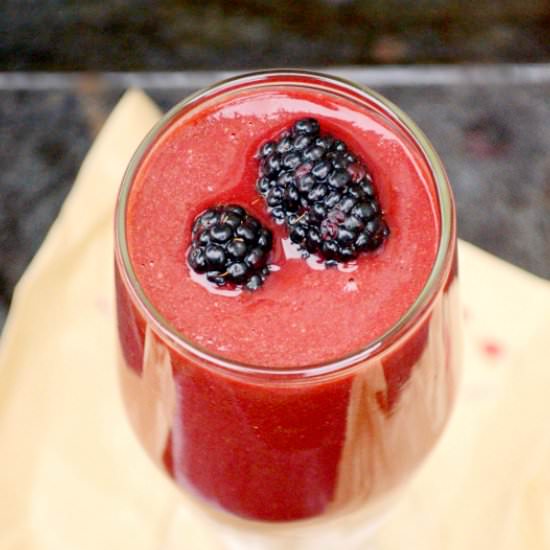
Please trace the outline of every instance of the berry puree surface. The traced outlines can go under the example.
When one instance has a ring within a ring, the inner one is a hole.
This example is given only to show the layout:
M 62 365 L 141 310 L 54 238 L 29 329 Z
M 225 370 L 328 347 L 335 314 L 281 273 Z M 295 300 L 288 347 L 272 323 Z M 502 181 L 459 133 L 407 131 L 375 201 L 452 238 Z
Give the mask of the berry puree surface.
M 439 223 L 433 188 L 423 157 L 397 127 L 349 99 L 305 89 L 272 88 L 248 91 L 184 114 L 157 141 L 141 165 L 133 185 L 127 212 L 127 236 L 131 261 L 144 293 L 169 323 L 199 347 L 232 360 L 265 366 L 292 367 L 329 361 L 360 350 L 391 327 L 414 302 L 432 269 L 439 239 Z M 373 179 L 390 233 L 383 245 L 373 252 L 362 253 L 355 261 L 327 268 L 315 255 L 304 261 L 297 247 L 289 241 L 285 226 L 274 223 L 256 186 L 259 166 L 258 150 L 267 140 L 274 139 L 301 117 L 316 117 L 322 131 L 344 141 L 352 152 L 365 163 Z M 224 203 L 239 204 L 273 232 L 274 242 L 269 262 L 271 273 L 263 286 L 255 291 L 217 287 L 195 275 L 186 262 L 194 219 L 206 209 Z

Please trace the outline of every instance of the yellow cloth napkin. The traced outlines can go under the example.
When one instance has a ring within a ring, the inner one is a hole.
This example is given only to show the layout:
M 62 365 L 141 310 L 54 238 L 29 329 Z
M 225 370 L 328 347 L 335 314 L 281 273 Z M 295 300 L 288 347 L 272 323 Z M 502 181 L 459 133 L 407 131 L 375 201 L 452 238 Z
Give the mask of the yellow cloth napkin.
M 128 425 L 117 388 L 115 318 L 112 273 L 113 256 L 112 217 L 117 187 L 133 150 L 161 113 L 141 91 L 129 91 L 120 101 L 88 154 L 68 199 L 35 259 L 19 283 L 0 345 L 0 548 L 37 550 L 92 549 L 219 549 L 216 533 L 145 456 Z M 377 549 L 487 550 L 550 549 L 550 285 L 465 243 L 460 243 L 461 275 L 466 341 L 463 383 L 459 403 L 443 439 L 416 476 L 377 535 Z

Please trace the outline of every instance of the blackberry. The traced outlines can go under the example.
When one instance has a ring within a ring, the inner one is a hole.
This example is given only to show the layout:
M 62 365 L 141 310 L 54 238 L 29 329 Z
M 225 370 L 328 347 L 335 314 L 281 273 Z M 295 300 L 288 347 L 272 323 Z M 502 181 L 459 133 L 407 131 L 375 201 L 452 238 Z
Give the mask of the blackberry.
M 285 223 L 291 241 L 306 253 L 315 253 L 323 257 L 327 265 L 356 259 L 361 252 L 372 251 L 379 247 L 389 235 L 389 229 L 385 221 L 372 178 L 366 166 L 345 142 L 321 131 L 319 122 L 313 118 L 303 118 L 295 122 L 291 128 L 282 132 L 278 139 L 264 143 L 259 150 L 260 167 L 256 187 L 265 200 L 267 208 L 276 223 Z
M 241 285 L 250 290 L 256 290 L 264 283 L 269 271 L 267 260 L 273 241 L 272 233 L 242 207 L 237 205 L 220 205 L 206 210 L 195 219 L 192 230 L 192 243 L 187 255 L 188 263 L 195 272 L 206 275 L 207 280 L 219 286 L 228 284 Z M 266 144 L 264 148 L 267 153 L 273 146 Z

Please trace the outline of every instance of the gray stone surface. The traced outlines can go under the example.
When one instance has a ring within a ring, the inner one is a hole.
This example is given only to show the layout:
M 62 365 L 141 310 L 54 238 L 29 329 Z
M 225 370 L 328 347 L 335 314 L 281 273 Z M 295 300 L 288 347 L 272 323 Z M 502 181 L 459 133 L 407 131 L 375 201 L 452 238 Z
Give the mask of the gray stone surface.
M 431 139 L 446 165 L 456 196 L 460 236 L 509 261 L 543 277 L 550 278 L 550 100 L 550 83 L 472 83 L 466 78 L 461 83 L 435 85 L 378 85 L 377 89 L 406 110 Z M 79 167 L 96 133 L 123 90 L 106 84 L 107 79 L 84 77 L 77 79 L 80 85 L 63 90 L 35 91 L 0 91 L 0 259 L 0 324 L 9 304 L 14 285 L 42 241 L 73 181 Z M 161 86 L 157 84 L 149 93 L 165 110 L 188 94 L 188 89 Z
M 505 259 L 543 277 L 550 278 L 550 118 L 549 85 L 509 86 L 464 86 L 449 87 L 424 87 L 420 89 L 389 89 L 385 91 L 415 119 L 429 137 L 444 161 L 456 196 L 460 236 Z
M 76 171 L 92 139 L 89 128 L 83 117 L 79 96 L 73 93 L 63 92 L 44 93 L 21 91 L 10 93 L 0 93 L 0 206 L 0 303 L 4 309 L 8 306 L 14 285 L 42 241 L 74 179 Z
M 547 0 L 481 0 L 466 2 L 455 0 L 424 0 L 420 1 L 386 0 L 189 0 L 112 0 L 106 3 L 95 0 L 3 0 L 0 5 L 0 66 L 7 70 L 124 70 L 239 69 L 274 66 L 386 64 L 390 63 L 519 62 L 550 59 L 550 43 L 547 38 L 550 7 Z

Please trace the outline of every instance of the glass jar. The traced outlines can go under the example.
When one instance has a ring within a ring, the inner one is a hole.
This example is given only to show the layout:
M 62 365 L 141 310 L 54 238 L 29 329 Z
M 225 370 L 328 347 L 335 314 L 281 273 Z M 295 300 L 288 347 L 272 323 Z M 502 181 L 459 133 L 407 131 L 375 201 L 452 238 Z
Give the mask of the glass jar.
M 452 195 L 442 163 L 428 140 L 404 112 L 375 92 L 331 76 L 303 71 L 267 71 L 248 74 L 216 84 L 185 99 L 164 116 L 137 149 L 123 180 L 116 212 L 116 281 L 122 390 L 132 424 L 149 455 L 207 515 L 229 532 L 232 541 L 254 535 L 267 549 L 290 533 L 305 541 L 314 534 L 316 549 L 341 544 L 343 535 L 361 541 L 360 534 L 368 531 L 368 521 L 412 474 L 436 443 L 445 426 L 455 400 L 459 372 L 461 341 L 457 285 L 456 219 Z M 274 366 L 239 362 L 205 348 L 172 325 L 144 290 L 132 261 L 127 239 L 129 203 L 138 177 L 158 147 L 168 147 L 170 132 L 202 111 L 260 90 L 299 90 L 348 102 L 369 116 L 383 120 L 420 167 L 433 200 L 439 232 L 437 250 L 429 275 L 411 306 L 382 335 L 343 356 L 316 364 Z

